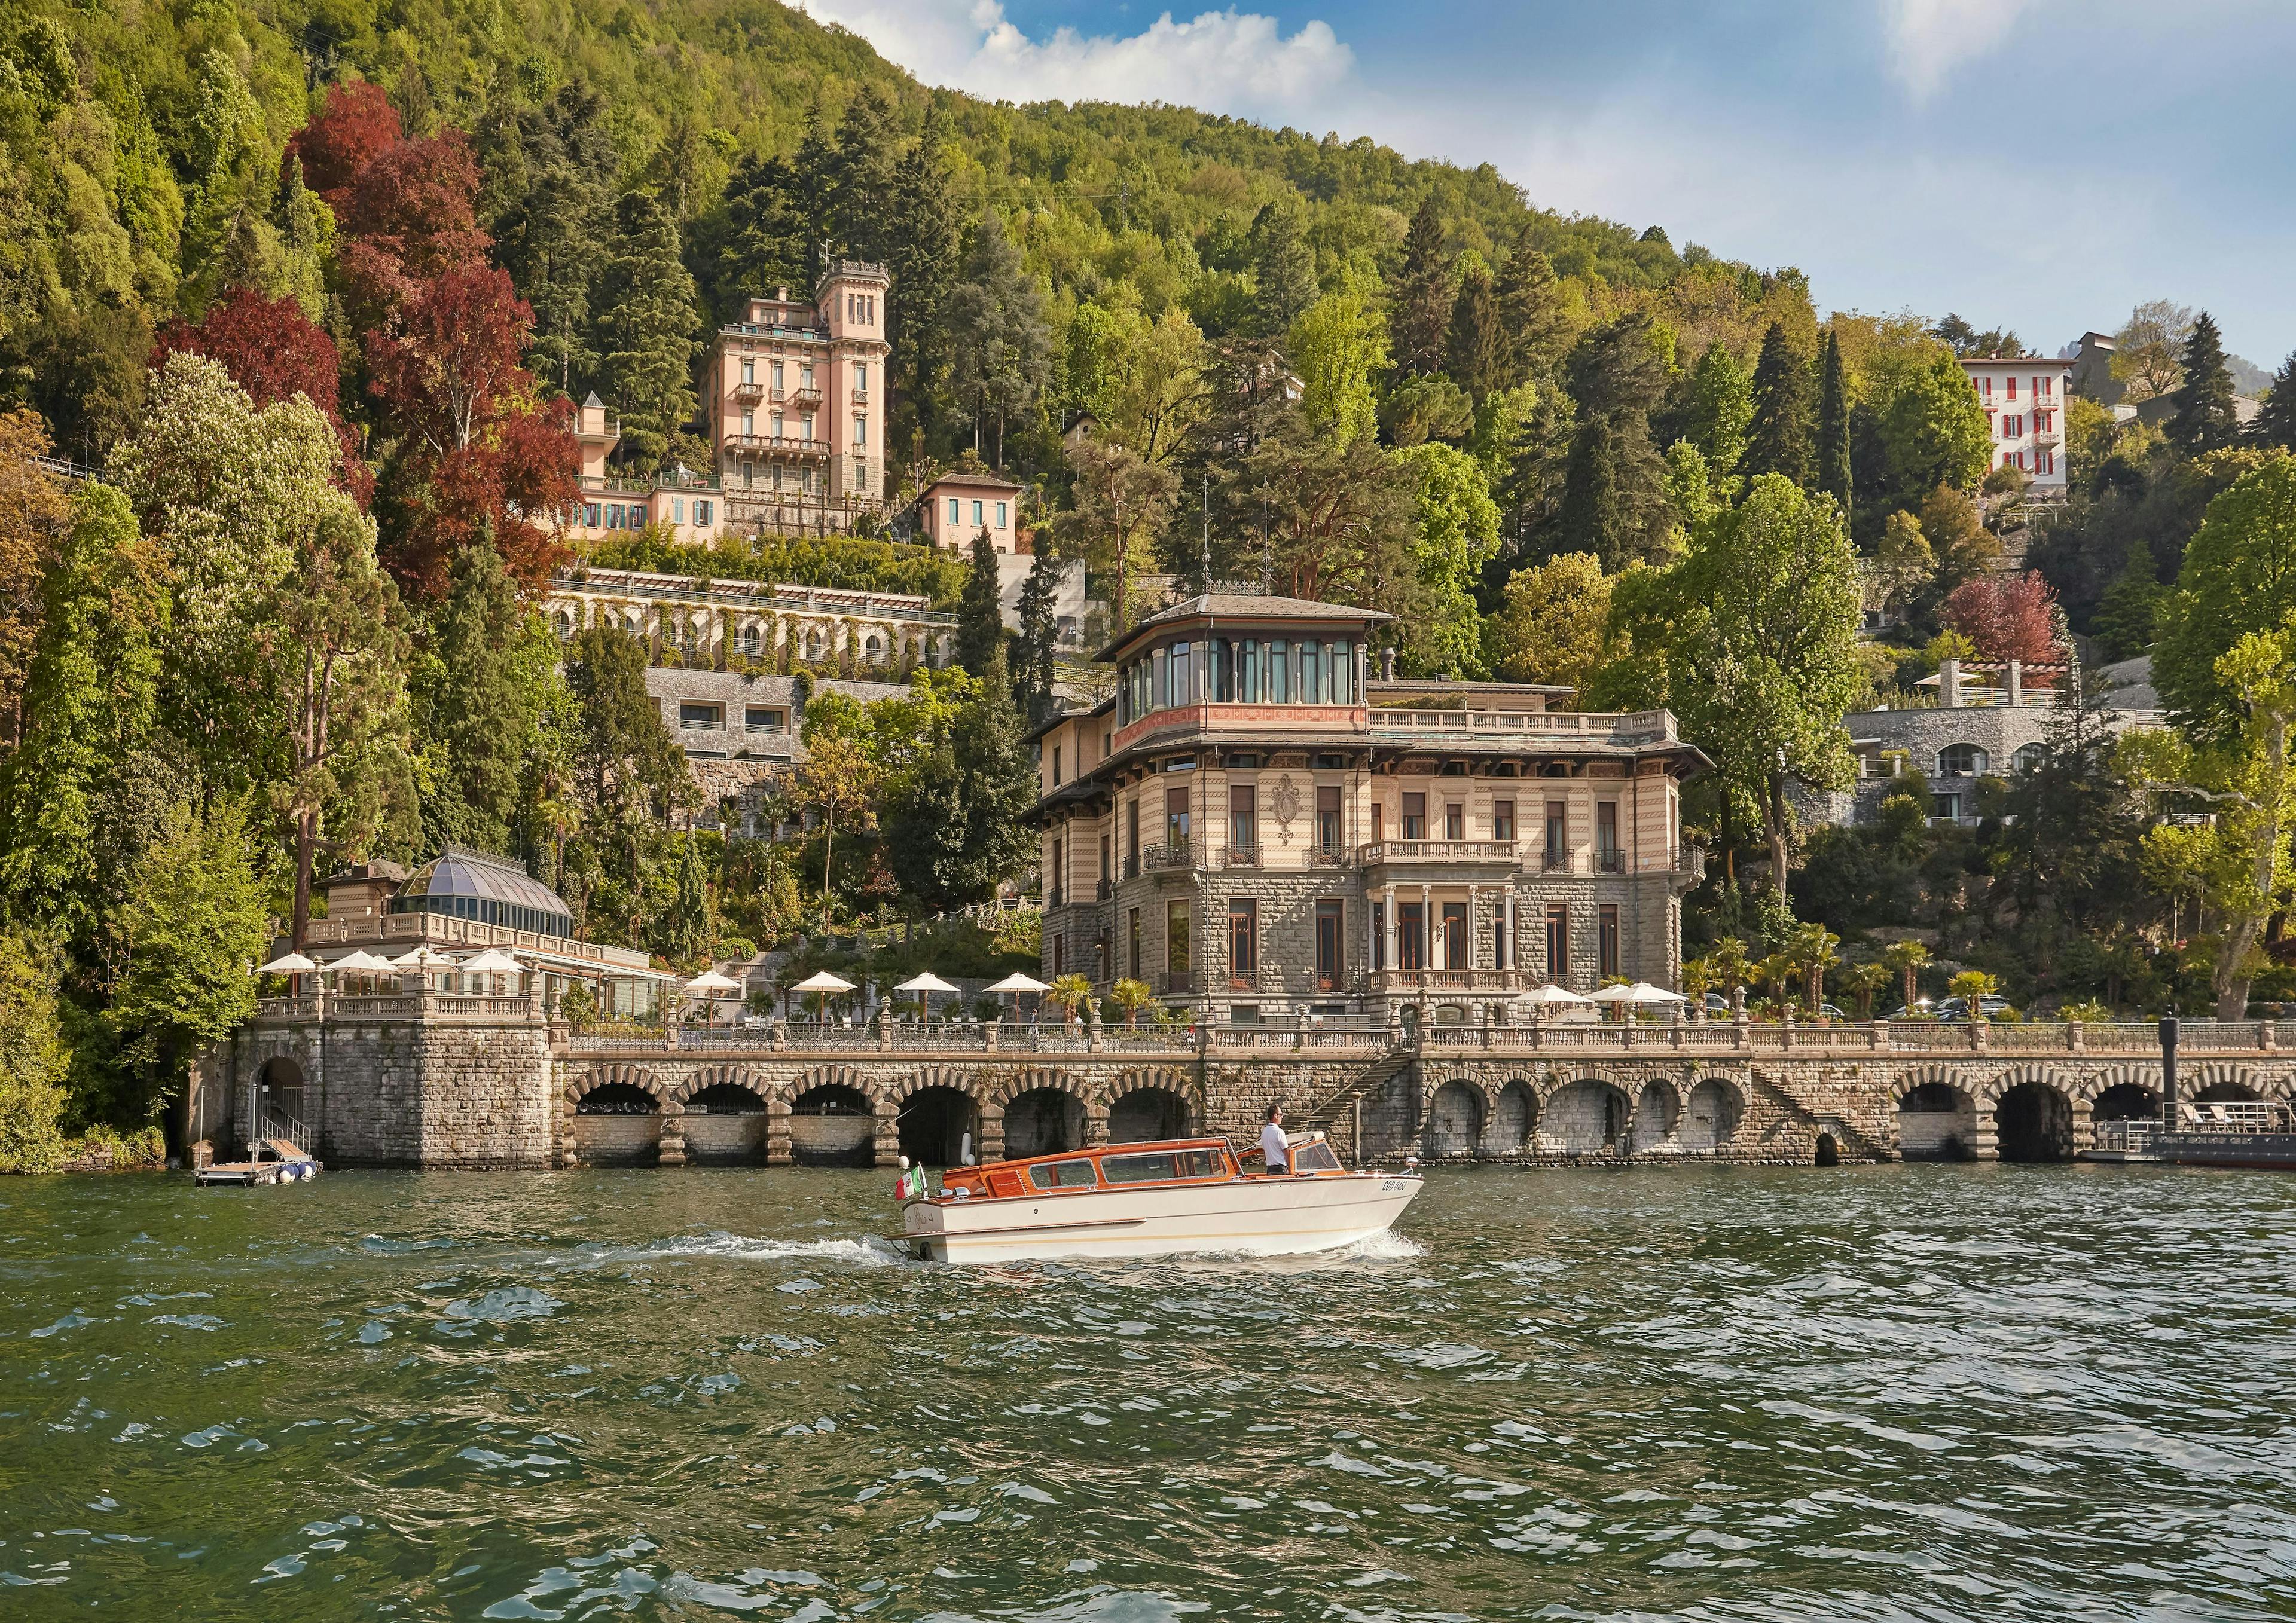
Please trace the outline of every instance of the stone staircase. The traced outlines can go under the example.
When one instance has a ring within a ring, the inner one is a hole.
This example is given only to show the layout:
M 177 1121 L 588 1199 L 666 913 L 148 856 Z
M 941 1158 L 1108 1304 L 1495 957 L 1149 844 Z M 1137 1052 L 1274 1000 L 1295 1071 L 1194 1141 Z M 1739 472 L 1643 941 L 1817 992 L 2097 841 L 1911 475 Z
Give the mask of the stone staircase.
M 1890 1111 L 1857 1088 L 1834 1089 L 1792 1078 L 1758 1074 L 1754 1078 L 1755 1096 L 1750 1102 L 1749 1119 L 1741 1131 L 1751 1129 L 1775 1139 L 1784 1131 L 1808 1135 L 1813 1143 L 1819 1133 L 1833 1135 L 1843 1160 L 1883 1161 L 1899 1159 Z M 1759 1121 L 1767 1103 L 1775 1114 L 1768 1124 Z
M 1360 1133 L 1362 1123 L 1359 1112 L 1354 1108 L 1357 1101 L 1371 1098 L 1418 1061 L 1420 1054 L 1417 1045 L 1407 1041 L 1391 1046 L 1379 1060 L 1361 1070 L 1344 1086 L 1290 1118 L 1289 1125 L 1295 1129 L 1319 1127 L 1344 1144 L 1347 1160 L 1360 1166 L 1365 1159 Z

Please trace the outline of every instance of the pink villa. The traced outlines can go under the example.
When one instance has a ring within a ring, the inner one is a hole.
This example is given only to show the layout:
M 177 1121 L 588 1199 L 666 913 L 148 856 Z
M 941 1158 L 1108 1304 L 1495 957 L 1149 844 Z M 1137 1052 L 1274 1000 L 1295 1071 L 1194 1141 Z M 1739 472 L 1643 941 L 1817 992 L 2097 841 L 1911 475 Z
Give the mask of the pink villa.
M 977 533 L 986 529 L 997 553 L 1014 554 L 1021 551 L 1019 527 L 1021 485 L 986 472 L 953 471 L 937 479 L 921 494 L 918 507 L 922 538 L 937 546 L 969 553 Z

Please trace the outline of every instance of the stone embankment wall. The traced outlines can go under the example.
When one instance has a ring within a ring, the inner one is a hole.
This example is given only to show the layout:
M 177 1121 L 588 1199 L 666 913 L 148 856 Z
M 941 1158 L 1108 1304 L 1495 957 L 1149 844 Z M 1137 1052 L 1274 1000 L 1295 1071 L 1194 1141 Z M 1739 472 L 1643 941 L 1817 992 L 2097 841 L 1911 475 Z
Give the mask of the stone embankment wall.
M 2157 1113 L 2161 1068 L 2151 1027 L 1844 1027 L 1432 1028 L 1421 1043 L 1381 1032 L 1216 1031 L 1198 1041 L 1122 1033 L 1007 1033 L 1000 1045 L 889 1031 L 628 1038 L 578 1037 L 525 999 L 406 998 L 280 1001 L 202 1064 L 193 1107 L 196 1135 L 243 1143 L 269 1081 L 292 1094 L 318 1154 L 337 1163 L 505 1168 L 599 1164 L 890 1164 L 905 1152 L 933 1165 L 1198 1131 L 1253 1140 L 1268 1103 L 1283 1103 L 1291 1126 L 1324 1125 L 1351 1160 L 1574 1163 L 2063 1158 L 2088 1145 L 2096 1121 Z M 2286 1099 L 2296 1094 L 2296 1027 L 2188 1025 L 2180 1089 L 2188 1099 Z

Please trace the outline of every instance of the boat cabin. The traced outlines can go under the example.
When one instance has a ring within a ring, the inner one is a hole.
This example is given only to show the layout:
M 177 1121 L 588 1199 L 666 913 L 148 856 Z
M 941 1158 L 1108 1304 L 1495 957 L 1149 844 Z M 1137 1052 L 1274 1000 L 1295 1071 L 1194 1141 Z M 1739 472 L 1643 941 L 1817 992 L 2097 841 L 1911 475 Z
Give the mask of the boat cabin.
M 1224 1138 L 1206 1137 L 1113 1145 L 951 1169 L 942 1176 L 941 1197 L 960 1199 L 1004 1198 L 1155 1185 L 1234 1181 L 1248 1176 L 1234 1147 Z M 1300 1135 L 1291 1143 L 1294 1166 L 1298 1175 L 1338 1174 L 1345 1171 L 1324 1134 L 1318 1131 Z

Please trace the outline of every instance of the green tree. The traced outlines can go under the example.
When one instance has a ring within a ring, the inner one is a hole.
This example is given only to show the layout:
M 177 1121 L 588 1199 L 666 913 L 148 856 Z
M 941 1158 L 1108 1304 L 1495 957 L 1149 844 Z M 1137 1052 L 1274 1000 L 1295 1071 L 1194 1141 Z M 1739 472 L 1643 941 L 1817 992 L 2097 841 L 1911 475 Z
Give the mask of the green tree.
M 645 683 L 646 654 L 644 646 L 627 633 L 594 625 L 578 631 L 567 651 L 566 682 L 577 710 L 573 754 L 588 810 L 609 823 L 627 822 L 626 812 L 643 811 L 659 819 L 692 797 L 691 777 L 684 758 Z
M 1016 700 L 1033 724 L 1049 714 L 1054 701 L 1054 658 L 1058 630 L 1056 611 L 1060 569 L 1049 545 L 1037 552 L 1019 598 L 1018 615 L 1021 624 L 1017 645 L 1019 666 L 1015 682 Z
M 2234 389 L 2218 325 L 2205 310 L 2195 316 L 2182 354 L 2183 383 L 2176 392 L 2176 407 L 2162 427 L 2168 439 L 2190 457 L 2232 445 L 2241 433 L 2234 405 Z
M 1486 620 L 1487 662 L 1495 676 L 1505 681 L 1555 684 L 1578 689 L 1606 656 L 1605 627 L 1612 587 L 1595 554 L 1563 553 L 1513 574 L 1506 582 L 1502 607 Z
M 227 1036 L 254 1012 L 254 967 L 261 960 L 268 938 L 265 888 L 242 804 L 226 798 L 203 812 L 182 802 L 168 809 L 160 833 L 127 877 L 125 898 L 115 917 L 123 962 L 107 1020 L 123 1038 L 121 1056 L 133 1068 L 135 1085 L 116 1105 L 124 1119 L 147 1119 L 162 1102 L 179 1094 L 193 1056 Z
M 1909 1012 L 1915 1008 L 1918 998 L 1918 977 L 1920 971 L 1930 963 L 1931 956 L 1929 947 L 1919 940 L 1903 940 L 1888 945 L 1883 950 L 1882 963 L 1901 977 L 1901 1006 Z
M 1525 222 L 1498 276 L 1494 292 L 1501 343 L 1501 378 L 1510 387 L 1549 375 L 1568 346 L 1569 332 L 1561 291 L 1550 258 L 1537 246 L 1537 222 Z
M 1393 453 L 1415 481 L 1415 503 L 1411 548 L 1414 586 L 1399 615 L 1400 651 L 1405 668 L 1414 676 L 1477 676 L 1483 675 L 1480 623 L 1472 593 L 1485 563 L 1497 553 L 1499 516 L 1480 463 L 1464 451 L 1431 442 Z
M 1133 582 L 1151 543 L 1170 516 L 1178 490 L 1178 479 L 1172 469 L 1150 463 L 1125 446 L 1095 438 L 1083 440 L 1070 454 L 1074 475 L 1071 508 L 1055 517 L 1054 527 L 1067 556 L 1082 556 L 1110 588 L 1113 628 L 1119 631 L 1131 625 Z M 985 666 L 967 668 L 985 675 Z
M 1806 488 L 1811 484 L 1815 463 L 1813 412 L 1808 366 L 1790 348 L 1783 325 L 1774 322 L 1766 333 L 1751 382 L 1752 414 L 1742 469 L 1751 475 L 1776 473 Z
M 977 532 L 972 545 L 971 562 L 959 610 L 956 652 L 959 666 L 977 676 L 984 674 L 992 653 L 1003 648 L 1004 638 L 996 553 L 985 527 Z
M 1447 330 L 1446 361 L 1447 373 L 1471 398 L 1480 401 L 1484 395 L 1502 385 L 1505 374 L 1505 343 L 1492 276 L 1483 266 L 1475 262 L 1461 274 Z
M 2215 497 L 2185 553 L 2175 587 L 2158 606 L 2152 668 L 2154 683 L 2177 724 L 2207 743 L 2226 744 L 2239 732 L 2244 710 L 2220 673 L 2221 661 L 2243 635 L 2275 630 L 2296 612 L 2296 457 L 2275 456 Z
M 2250 437 L 2259 445 L 2296 453 L 2296 352 L 2292 352 L 2278 372 L 2256 418 L 2250 426 Z
M 965 276 L 950 296 L 948 325 L 955 337 L 952 375 L 955 392 L 973 418 L 973 449 L 980 451 L 982 426 L 994 422 L 996 432 L 993 461 L 1002 466 L 1007 422 L 1035 410 L 1050 378 L 1051 339 L 1037 283 L 1007 234 L 1001 214 L 992 209 L 982 217 L 965 261 Z
M 1254 273 L 1254 331 L 1264 337 L 1282 337 L 1317 297 L 1314 252 L 1302 237 L 1295 208 L 1278 201 L 1262 207 L 1253 222 L 1249 242 Z
M 1389 323 L 1396 366 L 1405 374 L 1431 374 L 1441 372 L 1453 297 L 1445 231 L 1431 192 L 1423 200 L 1408 227 L 1398 272 L 1390 285 L 1390 314 Z
M 541 748 L 541 728 L 560 651 L 536 611 L 521 599 L 492 545 L 483 541 L 456 560 L 447 596 L 433 612 L 411 670 L 415 725 L 422 758 L 424 844 L 428 847 L 451 842 L 492 850 L 509 850 L 528 779 Z
M 640 190 L 624 193 L 615 209 L 616 234 L 598 294 L 599 328 L 596 341 L 607 391 L 619 410 L 623 446 L 638 469 L 650 471 L 669 456 L 672 439 L 696 414 L 691 372 L 700 324 L 694 283 L 684 263 L 677 220 L 658 196 Z
M 1923 499 L 1918 525 L 1936 559 L 1936 577 L 1940 585 L 1954 586 L 1990 570 L 1999 559 L 1999 540 L 1985 528 L 1975 502 L 1962 488 L 1941 482 Z
M 662 921 L 662 945 L 664 955 L 675 967 L 690 971 L 704 966 L 718 933 L 718 920 L 701 863 L 700 836 L 690 828 L 680 840 L 675 886 L 670 906 Z
M 1693 371 L 1689 383 L 1690 401 L 1684 431 L 1701 452 L 1713 473 L 1726 479 L 1736 471 L 1745 450 L 1753 409 L 1750 378 L 1725 342 L 1710 342 Z
M 1904 379 L 1881 411 L 1880 432 L 1890 480 L 1884 500 L 1903 504 L 1941 483 L 1963 490 L 1973 489 L 1988 472 L 1993 458 L 1989 424 L 1963 368 L 1941 345 L 1932 346 L 1926 362 Z
M 1818 393 L 1816 423 L 1816 488 L 1834 496 L 1847 517 L 1851 510 L 1850 423 L 1849 400 L 1838 334 L 1829 331 L 1820 355 Z
M 606 99 L 583 79 L 562 84 L 542 106 L 503 106 L 478 129 L 480 155 L 488 177 L 490 225 L 496 256 L 535 314 L 528 353 L 535 371 L 571 398 L 578 380 L 590 381 L 596 358 L 592 344 L 592 293 L 608 250 L 603 230 L 615 212 L 609 183 L 617 167 L 606 122 Z
M 963 835 L 946 873 L 949 889 L 961 899 L 976 902 L 995 896 L 998 886 L 1027 871 L 1037 852 L 1037 835 L 1027 821 L 1037 797 L 1037 779 L 1013 698 L 1005 652 L 1001 644 L 992 653 L 975 693 L 961 709 L 951 728 L 951 749 L 957 769 L 957 809 Z
M 840 825 L 856 836 L 873 832 L 882 775 L 860 740 L 852 734 L 812 726 L 809 716 L 806 741 L 808 758 L 795 774 L 799 802 L 817 814 L 824 839 L 821 925 L 826 931 L 831 921 L 832 862 L 836 833 Z
M 2193 311 L 2166 299 L 2154 299 L 2136 305 L 2128 322 L 2115 333 L 2115 348 L 2110 368 L 2113 380 L 2122 385 L 2121 399 L 2132 405 L 2176 391 L 2182 381 L 2181 356 L 2193 327 Z
M 64 1146 L 59 1125 L 65 1100 L 63 1086 L 70 1059 L 58 1017 L 55 968 L 50 954 L 19 934 L 0 934 L 0 1174 L 36 1173 L 52 1169 L 62 1158 Z
M 929 110 L 921 136 L 898 163 L 892 180 L 892 205 L 886 247 L 890 284 L 886 303 L 887 336 L 896 364 L 908 375 L 908 401 L 922 413 L 929 409 L 948 362 L 949 344 L 947 316 L 962 259 L 963 221 L 946 154 L 950 137 L 938 104 Z
M 1901 510 L 1888 516 L 1877 545 L 1870 578 L 1877 602 L 1872 606 L 1900 613 L 1932 584 L 1938 574 L 1938 561 L 1918 519 Z
M 1578 406 L 1579 421 L 1570 444 L 1555 528 L 1555 549 L 1593 553 L 1613 572 L 1638 559 L 1658 558 L 1667 552 L 1676 515 L 1665 495 L 1665 467 L 1651 440 L 1647 417 L 1668 384 L 1669 340 L 1644 313 L 1632 312 L 1588 332 L 1574 348 L 1569 363 L 1570 392 Z
M 1385 324 L 1381 314 L 1357 293 L 1343 292 L 1324 296 L 1293 321 L 1284 349 L 1301 386 L 1300 408 L 1316 429 L 1346 442 L 1375 430 L 1378 422 L 1374 382 L 1387 368 L 1389 358 Z
M 1614 589 L 1613 624 L 1636 651 L 1597 701 L 1673 708 L 1685 730 L 1716 762 L 1722 791 L 1761 823 L 1770 851 L 1773 895 L 1784 897 L 1793 825 L 1789 784 L 1835 789 L 1849 782 L 1854 768 L 1840 718 L 1865 693 L 1866 679 L 1857 636 L 1862 619 L 1856 557 L 1836 508 L 1811 497 L 1780 474 L 1757 475 L 1742 506 L 1719 513 L 1693 534 L 1683 557 L 1669 567 L 1622 579 Z

